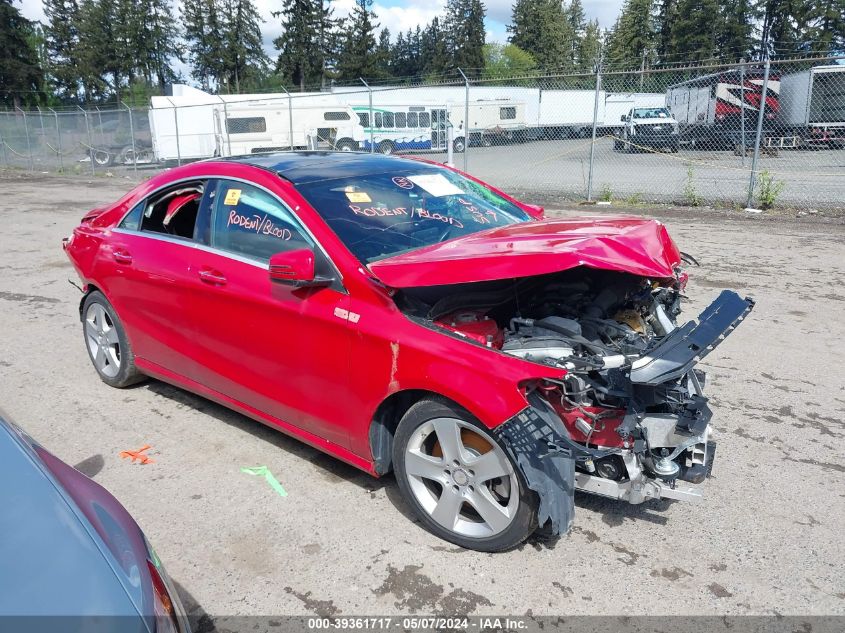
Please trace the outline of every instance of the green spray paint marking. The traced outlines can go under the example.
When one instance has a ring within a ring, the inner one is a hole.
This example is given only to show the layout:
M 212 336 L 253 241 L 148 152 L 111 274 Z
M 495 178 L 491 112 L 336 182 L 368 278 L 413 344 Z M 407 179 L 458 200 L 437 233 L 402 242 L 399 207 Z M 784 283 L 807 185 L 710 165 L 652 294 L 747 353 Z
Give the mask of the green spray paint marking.
M 258 476 L 263 476 L 267 483 L 282 497 L 287 497 L 287 492 L 266 466 L 259 466 L 257 467 L 245 467 L 240 469 L 241 472 L 251 475 Z

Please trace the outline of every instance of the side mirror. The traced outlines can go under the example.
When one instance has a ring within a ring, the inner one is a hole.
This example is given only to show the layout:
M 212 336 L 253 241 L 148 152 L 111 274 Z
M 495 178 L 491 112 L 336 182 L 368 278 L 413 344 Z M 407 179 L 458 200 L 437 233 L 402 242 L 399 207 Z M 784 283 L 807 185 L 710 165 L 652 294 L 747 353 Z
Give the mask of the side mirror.
M 315 275 L 315 257 L 312 250 L 305 248 L 276 253 L 269 258 L 269 274 L 271 281 L 287 284 L 298 288 L 327 286 L 332 282 L 331 278 L 322 277 Z
M 627 122 L 627 115 L 622 114 L 620 119 L 622 123 L 623 122 Z

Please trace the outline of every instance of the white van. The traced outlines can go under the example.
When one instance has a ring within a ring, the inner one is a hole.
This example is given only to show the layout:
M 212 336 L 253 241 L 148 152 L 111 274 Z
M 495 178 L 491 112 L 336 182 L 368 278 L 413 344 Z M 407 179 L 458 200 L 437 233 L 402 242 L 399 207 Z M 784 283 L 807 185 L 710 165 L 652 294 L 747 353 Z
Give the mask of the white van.
M 217 155 L 228 156 L 294 149 L 334 149 L 342 151 L 357 151 L 366 137 L 357 115 L 350 106 L 322 100 L 316 104 L 313 99 L 293 99 L 290 109 L 286 100 L 235 103 L 224 107 L 216 107 L 215 131 Z

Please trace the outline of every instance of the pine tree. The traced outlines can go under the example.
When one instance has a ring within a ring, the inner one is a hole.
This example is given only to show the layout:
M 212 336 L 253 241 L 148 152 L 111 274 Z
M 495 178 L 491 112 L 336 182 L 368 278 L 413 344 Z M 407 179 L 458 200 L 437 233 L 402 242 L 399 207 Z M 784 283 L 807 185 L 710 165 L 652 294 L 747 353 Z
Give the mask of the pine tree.
M 437 79 L 448 70 L 450 61 L 446 34 L 438 17 L 435 16 L 432 21 L 422 33 L 420 45 L 420 60 L 422 60 L 422 67 L 418 70 L 420 74 L 433 80 Z
M 810 42 L 810 51 L 817 54 L 832 54 L 845 52 L 845 0 L 812 0 L 810 13 L 813 17 L 809 26 L 806 39 Z
M 391 58 L 391 50 L 390 33 L 387 28 L 383 28 L 379 34 L 378 42 L 376 46 L 376 64 L 382 69 L 381 74 L 386 77 L 393 75 L 390 64 Z
M 129 0 L 84 0 L 80 3 L 78 25 L 79 38 L 77 62 L 81 80 L 84 87 L 86 100 L 113 98 L 119 101 L 123 87 L 134 79 L 136 68 L 135 53 L 132 49 L 132 26 L 133 3 Z
M 313 84 L 322 74 L 323 64 L 320 53 L 319 30 L 320 25 L 319 6 L 314 0 L 284 0 L 282 11 L 273 13 L 273 17 L 281 17 L 283 33 L 273 41 L 275 48 L 280 51 L 276 66 L 277 70 L 289 81 L 299 86 L 300 91 L 304 91 L 307 84 Z
M 512 23 L 508 28 L 511 34 L 509 39 L 511 43 L 531 54 L 541 69 L 547 70 L 558 69 L 565 71 L 572 69 L 574 63 L 575 31 L 571 19 L 582 20 L 584 15 L 580 18 L 565 11 L 559 1 L 551 0 L 517 0 L 512 9 Z
M 375 16 L 369 8 L 373 0 L 356 0 L 356 4 L 346 21 L 345 28 L 346 33 L 342 40 L 337 66 L 337 71 L 339 78 L 349 81 L 356 80 L 360 78 L 378 78 L 383 76 L 382 70 L 377 63 L 375 31 L 378 25 L 373 22 Z
M 446 9 L 446 21 L 445 28 L 451 41 L 450 62 L 451 69 L 461 68 L 468 77 L 479 77 L 484 67 L 484 57 L 485 29 L 484 25 L 485 9 L 481 0 L 447 0 Z
M 54 94 L 63 99 L 77 99 L 80 85 L 79 72 L 77 68 L 76 51 L 79 41 L 78 29 L 79 7 L 76 0 L 44 0 L 43 7 L 47 22 L 45 29 L 46 47 L 47 55 L 50 61 L 49 75 Z
M 720 55 L 730 61 L 735 61 L 743 58 L 750 59 L 754 46 L 754 9 L 751 0 L 719 0 L 719 16 L 716 34 L 716 47 Z
M 686 61 L 698 61 L 712 59 L 719 55 L 717 36 L 720 24 L 719 0 L 679 0 L 678 9 L 678 17 L 672 31 L 672 46 L 673 54 Z
M 586 25 L 583 37 L 579 40 L 576 64 L 576 71 L 582 73 L 592 72 L 598 59 L 602 44 L 601 39 L 601 31 L 599 25 L 598 20 L 593 20 Z
M 235 93 L 240 92 L 241 83 L 260 80 L 269 61 L 263 49 L 260 25 L 262 20 L 252 0 L 223 0 L 223 24 L 222 28 L 224 45 L 224 77 L 230 89 L 234 86 Z
M 0 64 L 0 98 L 7 105 L 18 107 L 24 104 L 30 104 L 38 102 L 43 94 L 42 89 L 43 77 L 41 68 L 38 63 L 37 53 L 33 46 L 30 38 L 33 32 L 33 24 L 21 15 L 19 10 L 11 4 L 11 0 L 0 0 L 0 49 L 3 53 L 3 60 Z
M 655 35 L 652 14 L 652 8 L 653 0 L 625 0 L 619 17 L 608 37 L 606 52 L 606 63 L 613 66 L 629 68 L 639 66 L 642 60 L 649 57 L 655 49 Z
M 673 49 L 673 34 L 672 30 L 675 24 L 677 17 L 677 12 L 678 0 L 657 0 L 659 5 L 656 22 L 656 49 L 658 60 L 662 62 L 668 62 L 673 61 L 672 57 Z
M 219 83 L 222 77 L 222 62 L 224 54 L 224 45 L 220 22 L 218 0 L 182 0 L 181 15 L 184 28 L 184 37 L 188 45 L 187 52 L 187 59 L 191 67 L 191 76 L 199 81 L 204 88 L 209 89 L 212 82 Z
M 128 13 L 129 22 L 128 49 L 134 61 L 133 67 L 144 79 L 147 85 L 157 84 L 162 94 L 166 84 L 176 78 L 170 63 L 171 58 L 180 58 L 180 51 L 177 45 L 177 28 L 168 0 L 136 0 L 130 4 L 131 9 Z

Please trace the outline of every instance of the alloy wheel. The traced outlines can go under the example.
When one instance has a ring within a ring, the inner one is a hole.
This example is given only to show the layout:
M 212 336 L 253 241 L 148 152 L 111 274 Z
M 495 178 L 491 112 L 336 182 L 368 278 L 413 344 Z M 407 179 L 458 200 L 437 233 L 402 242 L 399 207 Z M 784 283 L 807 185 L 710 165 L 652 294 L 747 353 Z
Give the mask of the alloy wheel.
M 96 369 L 102 374 L 110 378 L 114 378 L 120 370 L 121 360 L 120 342 L 117 330 L 112 320 L 103 306 L 98 303 L 92 303 L 87 309 L 85 317 L 85 336 L 90 354 Z
M 516 517 L 520 502 L 518 481 L 510 462 L 501 447 L 481 429 L 455 418 L 436 418 L 426 422 L 416 430 L 405 448 L 404 466 L 411 490 L 420 506 L 442 527 L 461 536 L 473 538 L 487 538 L 505 531 Z

